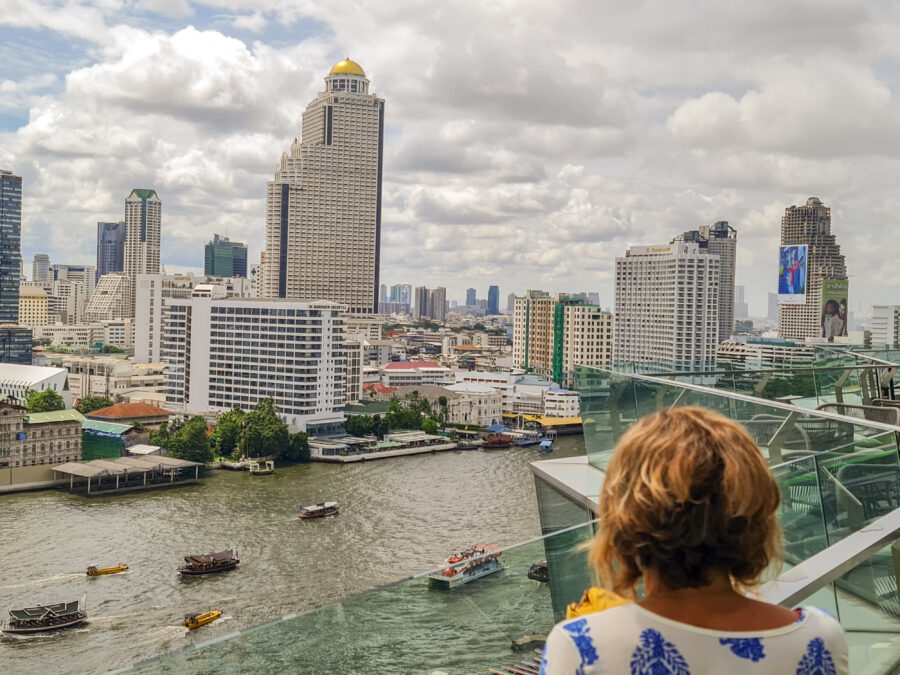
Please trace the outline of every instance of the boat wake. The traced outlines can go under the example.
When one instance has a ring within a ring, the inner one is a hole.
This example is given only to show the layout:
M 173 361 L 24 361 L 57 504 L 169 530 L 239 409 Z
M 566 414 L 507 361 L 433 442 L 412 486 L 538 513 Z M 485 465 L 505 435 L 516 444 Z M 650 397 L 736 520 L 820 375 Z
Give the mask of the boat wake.
M 39 579 L 31 579 L 20 583 L 0 585 L 0 590 L 22 588 L 50 584 L 56 582 L 69 580 L 85 576 L 83 572 L 78 573 L 62 573 Z
M 40 632 L 36 633 L 27 633 L 23 634 L 11 633 L 0 633 L 0 636 L 5 639 L 10 640 L 21 640 L 25 641 L 30 640 L 46 639 L 54 637 L 53 632 Z

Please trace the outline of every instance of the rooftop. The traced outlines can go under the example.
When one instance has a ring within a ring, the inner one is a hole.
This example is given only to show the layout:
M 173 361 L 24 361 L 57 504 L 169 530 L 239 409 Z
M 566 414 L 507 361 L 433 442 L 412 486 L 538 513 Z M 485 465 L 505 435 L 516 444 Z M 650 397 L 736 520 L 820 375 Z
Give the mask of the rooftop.
M 55 376 L 67 374 L 67 370 L 63 368 L 10 364 L 3 363 L 0 372 L 0 380 L 9 383 L 21 384 L 25 385 L 36 384 Z
M 138 418 L 168 416 L 173 414 L 170 411 L 151 405 L 143 403 L 121 403 L 94 411 L 88 414 L 88 419 L 134 419 Z
M 442 366 L 435 362 L 431 361 L 418 361 L 416 362 L 402 361 L 391 362 L 381 366 L 382 370 L 389 370 L 393 371 L 402 370 L 411 370 L 429 368 L 441 368 Z
M 362 67 L 357 63 L 349 59 L 349 57 L 344 60 L 340 61 L 334 65 L 328 75 L 345 74 L 357 75 L 364 77 L 366 76 Z
M 28 413 L 26 416 L 26 422 L 32 424 L 66 421 L 77 421 L 81 422 L 86 419 L 77 409 L 69 409 L 67 410 L 61 410 L 39 413 Z

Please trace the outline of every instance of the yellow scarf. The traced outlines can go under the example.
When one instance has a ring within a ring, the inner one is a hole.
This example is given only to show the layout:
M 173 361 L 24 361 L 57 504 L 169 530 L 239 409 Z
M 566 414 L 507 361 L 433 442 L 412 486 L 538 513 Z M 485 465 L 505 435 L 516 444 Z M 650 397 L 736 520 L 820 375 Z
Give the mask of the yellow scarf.
M 614 607 L 629 603 L 630 601 L 611 591 L 597 587 L 591 587 L 586 590 L 578 603 L 571 603 L 567 606 L 566 619 L 570 619 L 584 615 L 599 612 Z

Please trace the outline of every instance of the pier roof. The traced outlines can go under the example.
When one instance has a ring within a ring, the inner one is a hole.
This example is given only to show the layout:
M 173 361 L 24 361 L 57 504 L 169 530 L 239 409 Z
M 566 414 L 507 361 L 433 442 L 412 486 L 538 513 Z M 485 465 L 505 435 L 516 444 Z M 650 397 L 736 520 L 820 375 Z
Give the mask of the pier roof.
M 98 459 L 85 462 L 69 462 L 51 467 L 53 471 L 86 478 L 100 476 L 133 473 L 147 473 L 153 471 L 201 466 L 200 463 L 164 456 L 153 455 L 141 457 L 122 457 L 107 459 Z

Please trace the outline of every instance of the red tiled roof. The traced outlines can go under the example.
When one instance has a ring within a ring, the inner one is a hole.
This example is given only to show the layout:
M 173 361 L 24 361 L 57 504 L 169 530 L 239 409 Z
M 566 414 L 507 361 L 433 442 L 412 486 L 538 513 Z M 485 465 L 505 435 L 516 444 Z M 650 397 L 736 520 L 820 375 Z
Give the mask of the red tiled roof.
M 398 362 L 391 362 L 382 366 L 382 370 L 405 370 L 417 368 L 431 368 L 440 367 L 438 363 L 430 361 L 409 362 L 405 361 Z
M 138 418 L 167 416 L 172 414 L 171 412 L 146 403 L 122 403 L 93 411 L 86 416 L 90 419 L 98 418 L 105 419 L 131 419 Z
M 395 387 L 388 387 L 383 385 L 379 383 L 374 383 L 370 382 L 363 384 L 363 389 L 367 391 L 372 390 L 380 394 L 387 394 L 395 392 L 398 389 Z

